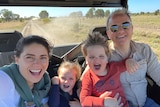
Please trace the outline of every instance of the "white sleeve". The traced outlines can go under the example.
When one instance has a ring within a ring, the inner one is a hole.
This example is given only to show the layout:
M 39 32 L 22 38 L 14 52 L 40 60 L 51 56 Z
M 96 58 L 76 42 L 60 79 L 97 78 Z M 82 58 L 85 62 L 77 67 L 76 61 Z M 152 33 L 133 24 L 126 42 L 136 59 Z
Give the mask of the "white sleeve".
M 0 70 L 0 107 L 10 107 L 8 106 L 12 107 L 10 106 L 15 107 L 17 106 L 14 106 L 14 100 L 12 100 L 13 98 L 16 99 L 15 95 L 14 97 L 13 95 L 14 91 L 12 90 L 15 90 L 15 87 L 13 82 L 9 76 L 4 72 Z M 13 97 L 11 100 L 12 95 Z
M 2 99 L 6 97 L 6 95 L 7 97 L 9 93 L 13 87 L 13 83 L 11 79 L 5 72 L 1 71 L 0 72 L 0 87 L 1 85 L 0 92 L 0 99 Z

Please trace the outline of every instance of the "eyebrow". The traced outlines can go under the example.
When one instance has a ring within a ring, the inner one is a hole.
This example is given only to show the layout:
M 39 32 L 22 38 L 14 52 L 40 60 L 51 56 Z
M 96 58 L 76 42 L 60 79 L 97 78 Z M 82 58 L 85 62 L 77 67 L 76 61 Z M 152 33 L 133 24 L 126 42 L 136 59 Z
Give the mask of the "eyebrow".
M 111 25 L 114 26 L 119 26 L 115 24 L 116 25 Z
M 33 54 L 27 54 L 24 56 L 36 56 Z M 39 55 L 42 56 L 49 56 L 47 55 Z
M 127 22 L 123 22 L 122 24 L 129 23 L 131 22 L 125 21 Z
M 32 54 L 31 54 L 27 54 L 24 56 L 36 56 Z
M 127 22 L 123 22 L 122 24 L 129 23 L 131 22 L 125 21 Z M 116 24 L 112 25 L 110 26 L 119 26 Z

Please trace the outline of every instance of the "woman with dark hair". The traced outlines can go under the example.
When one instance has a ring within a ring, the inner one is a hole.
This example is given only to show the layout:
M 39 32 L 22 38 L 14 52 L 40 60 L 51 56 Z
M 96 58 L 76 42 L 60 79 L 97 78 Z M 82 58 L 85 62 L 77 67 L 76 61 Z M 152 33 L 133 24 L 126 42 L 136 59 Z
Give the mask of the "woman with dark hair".
M 16 46 L 15 53 L 15 63 L 1 67 L 0 70 L 0 86 L 1 84 L 0 93 L 0 107 L 45 107 L 47 106 L 48 98 L 48 93 L 50 89 L 50 80 L 49 76 L 46 71 L 48 67 L 49 61 L 50 46 L 46 39 L 42 37 L 35 35 L 31 35 L 33 36 L 29 36 L 21 38 L 18 42 Z

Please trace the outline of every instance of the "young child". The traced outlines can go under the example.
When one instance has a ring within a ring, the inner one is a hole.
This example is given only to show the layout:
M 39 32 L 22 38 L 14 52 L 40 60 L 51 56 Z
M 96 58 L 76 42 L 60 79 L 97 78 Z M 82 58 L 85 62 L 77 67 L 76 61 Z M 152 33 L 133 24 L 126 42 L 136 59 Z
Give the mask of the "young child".
M 60 66 L 58 69 L 58 76 L 53 77 L 52 80 L 52 85 L 49 97 L 49 107 L 81 107 L 81 105 L 79 99 L 79 93 L 77 93 L 76 83 L 79 79 L 81 74 L 81 68 L 78 62 L 74 62 L 64 61 Z
M 86 63 L 89 67 L 88 71 L 83 75 L 82 81 L 82 85 L 80 95 L 80 100 L 82 107 L 117 107 L 121 106 L 125 107 L 129 107 L 128 103 L 125 97 L 123 89 L 120 82 L 120 73 L 126 71 L 125 63 L 130 63 L 127 65 L 132 64 L 128 61 L 131 59 L 127 59 L 120 62 L 109 62 L 108 64 L 108 58 L 110 54 L 110 52 L 108 44 L 106 38 L 102 36 L 99 32 L 94 32 L 91 36 L 90 33 L 88 37 L 84 43 L 81 48 L 83 54 L 86 60 Z M 119 95 L 117 94 L 118 92 L 119 94 Z M 130 67 L 133 68 L 135 67 Z

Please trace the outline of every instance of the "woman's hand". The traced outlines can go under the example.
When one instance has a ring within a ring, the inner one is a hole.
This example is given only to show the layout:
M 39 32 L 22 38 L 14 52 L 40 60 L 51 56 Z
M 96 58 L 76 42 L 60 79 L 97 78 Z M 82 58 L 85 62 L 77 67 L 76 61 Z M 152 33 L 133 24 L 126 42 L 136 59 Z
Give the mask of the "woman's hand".
M 121 96 L 120 98 L 119 93 L 118 93 L 113 97 L 115 98 L 109 97 L 105 97 L 104 100 L 104 107 L 123 107 L 123 103 L 121 103 Z

